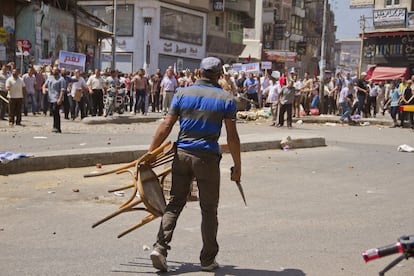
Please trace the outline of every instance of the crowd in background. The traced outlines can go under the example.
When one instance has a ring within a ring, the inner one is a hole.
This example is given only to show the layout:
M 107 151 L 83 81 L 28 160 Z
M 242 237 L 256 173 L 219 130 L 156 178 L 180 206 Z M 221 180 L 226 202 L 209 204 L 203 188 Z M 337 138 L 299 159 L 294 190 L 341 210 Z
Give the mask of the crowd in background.
M 46 115 L 57 116 L 53 108 L 64 114 L 64 119 L 69 120 L 81 119 L 90 116 L 105 116 L 105 97 L 111 91 L 122 97 L 123 111 L 138 114 L 146 115 L 150 112 L 162 112 L 165 116 L 177 87 L 191 86 L 201 77 L 198 68 L 192 71 L 188 69 L 176 72 L 171 65 L 163 72 L 159 68 L 152 75 L 140 68 L 136 73 L 122 73 L 111 69 L 83 72 L 78 70 L 70 71 L 49 66 L 30 66 L 25 74 L 19 74 L 12 63 L 2 65 L 0 72 L 0 119 L 4 121 L 7 114 L 10 126 L 21 125 L 21 114 Z M 366 81 L 364 72 L 359 78 L 351 78 L 349 73 L 343 75 L 339 73 L 324 81 L 323 94 L 320 91 L 320 82 L 317 76 L 313 78 L 306 72 L 300 79 L 296 70 L 292 68 L 285 72 L 269 71 L 254 73 L 237 72 L 225 69 L 218 83 L 225 91 L 234 95 L 237 100 L 239 110 L 249 110 L 253 108 L 271 107 L 273 118 L 272 125 L 282 127 L 286 112 L 288 127 L 291 127 L 292 117 L 323 114 L 342 115 L 341 122 L 347 117 L 350 124 L 355 124 L 354 119 L 374 117 L 389 110 L 393 121 L 392 127 L 404 126 L 404 121 L 408 119 L 410 128 L 413 127 L 413 113 L 400 112 L 398 106 L 408 104 L 414 104 L 414 96 L 411 88 L 412 80 L 399 79 L 394 81 L 380 82 Z M 58 102 L 60 91 L 52 97 L 45 85 L 56 84 L 47 80 L 60 80 L 62 95 L 61 103 L 54 107 L 54 101 Z M 60 132 L 60 123 L 54 127 L 53 131 Z M 318 98 L 323 95 L 323 101 Z

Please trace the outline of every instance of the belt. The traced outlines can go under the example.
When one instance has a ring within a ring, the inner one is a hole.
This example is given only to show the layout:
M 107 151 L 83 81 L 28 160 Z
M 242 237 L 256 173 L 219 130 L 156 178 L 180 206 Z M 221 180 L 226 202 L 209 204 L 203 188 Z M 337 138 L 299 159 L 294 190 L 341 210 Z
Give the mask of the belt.
M 164 92 L 172 92 L 173 93 L 175 91 L 167 90 Z

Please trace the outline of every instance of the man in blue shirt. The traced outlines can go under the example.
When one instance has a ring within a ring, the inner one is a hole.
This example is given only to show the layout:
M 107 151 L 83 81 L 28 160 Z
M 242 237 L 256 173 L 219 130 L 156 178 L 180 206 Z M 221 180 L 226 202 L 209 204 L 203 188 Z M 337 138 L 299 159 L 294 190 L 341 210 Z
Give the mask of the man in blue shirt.
M 52 73 L 46 81 L 43 89 L 43 93 L 48 95 L 48 99 L 50 104 L 50 109 L 53 115 L 53 128 L 52 132 L 61 133 L 61 124 L 60 115 L 59 111 L 64 99 L 64 94 L 66 90 L 66 83 L 64 79 L 60 74 L 58 67 L 54 66 L 52 70 Z
M 259 85 L 257 80 L 254 77 L 252 73 L 249 73 L 248 78 L 245 80 L 243 85 L 246 91 L 246 93 L 247 99 L 248 99 L 254 102 L 255 104 L 258 103 L 258 95 L 257 90 Z M 251 107 L 251 103 L 248 107 L 249 110 Z
M 194 85 L 178 89 L 173 98 L 170 109 L 166 117 L 157 130 L 149 150 L 153 150 L 160 146 L 170 133 L 176 121 L 179 120 L 180 130 L 176 144 L 177 147 L 172 166 L 172 183 L 170 200 L 163 215 L 156 243 L 150 257 L 154 267 L 164 272 L 168 270 L 166 259 L 167 253 L 178 218 L 187 200 L 193 178 L 197 179 L 202 217 L 201 227 L 203 246 L 200 255 L 201 269 L 205 271 L 211 271 L 219 267 L 215 259 L 219 249 L 217 238 L 218 223 L 217 212 L 219 198 L 220 178 L 220 170 L 219 165 L 221 158 L 220 148 L 218 142 L 223 120 L 226 128 L 228 145 L 234 164 L 234 169 L 231 175 L 231 180 L 240 181 L 241 171 L 240 142 L 236 126 L 236 105 L 232 96 L 221 88 L 218 84 L 222 69 L 222 64 L 220 60 L 214 57 L 207 57 L 201 61 L 200 67 L 202 78 L 197 80 Z

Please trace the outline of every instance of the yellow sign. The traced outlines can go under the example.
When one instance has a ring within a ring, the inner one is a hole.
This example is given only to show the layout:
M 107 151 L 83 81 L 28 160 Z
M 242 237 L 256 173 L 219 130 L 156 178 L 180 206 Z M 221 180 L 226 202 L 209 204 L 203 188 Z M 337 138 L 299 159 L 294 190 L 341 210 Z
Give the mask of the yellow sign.
M 7 40 L 7 36 L 8 36 L 5 28 L 4 27 L 0 27 L 0 43 L 5 43 Z

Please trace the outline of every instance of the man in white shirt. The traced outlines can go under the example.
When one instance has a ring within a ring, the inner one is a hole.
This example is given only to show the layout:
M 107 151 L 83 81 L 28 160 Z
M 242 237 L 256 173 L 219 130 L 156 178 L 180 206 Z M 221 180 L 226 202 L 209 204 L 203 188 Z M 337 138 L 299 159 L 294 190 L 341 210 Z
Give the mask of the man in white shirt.
M 81 115 L 81 119 L 82 119 L 86 116 L 85 113 L 85 108 L 84 106 L 85 102 L 85 98 L 84 91 L 88 89 L 88 87 L 84 79 L 80 74 L 80 73 L 79 69 L 75 70 L 74 75 L 72 78 L 74 80 L 71 84 L 70 101 L 71 117 L 73 121 L 78 115 L 78 114 L 80 110 Z
M 163 96 L 163 113 L 165 116 L 168 112 L 175 90 L 178 86 L 178 85 L 177 81 L 173 75 L 173 70 L 169 68 L 166 73 L 166 74 L 161 82 L 160 87 L 161 85 L 161 92 Z
M 21 112 L 23 100 L 24 86 L 24 82 L 20 78 L 16 69 L 12 69 L 12 76 L 7 79 L 6 82 L 7 97 L 9 101 L 9 125 L 13 128 L 15 122 L 17 125 L 21 125 Z
M 352 82 L 349 82 L 348 85 L 343 87 L 340 92 L 339 99 L 339 104 L 341 105 L 342 109 L 342 115 L 340 118 L 341 125 L 347 117 L 348 123 L 350 125 L 355 125 L 355 123 L 352 119 L 350 115 L 351 115 L 351 109 L 352 101 L 349 96 L 353 94 L 352 91 L 354 90 L 354 86 Z
M 275 126 L 278 118 L 279 95 L 281 87 L 279 83 L 280 73 L 279 71 L 273 71 L 269 78 L 270 80 L 270 85 L 265 89 L 264 93 L 268 95 L 266 101 L 266 102 L 270 104 L 271 106 L 272 121 L 271 126 Z

